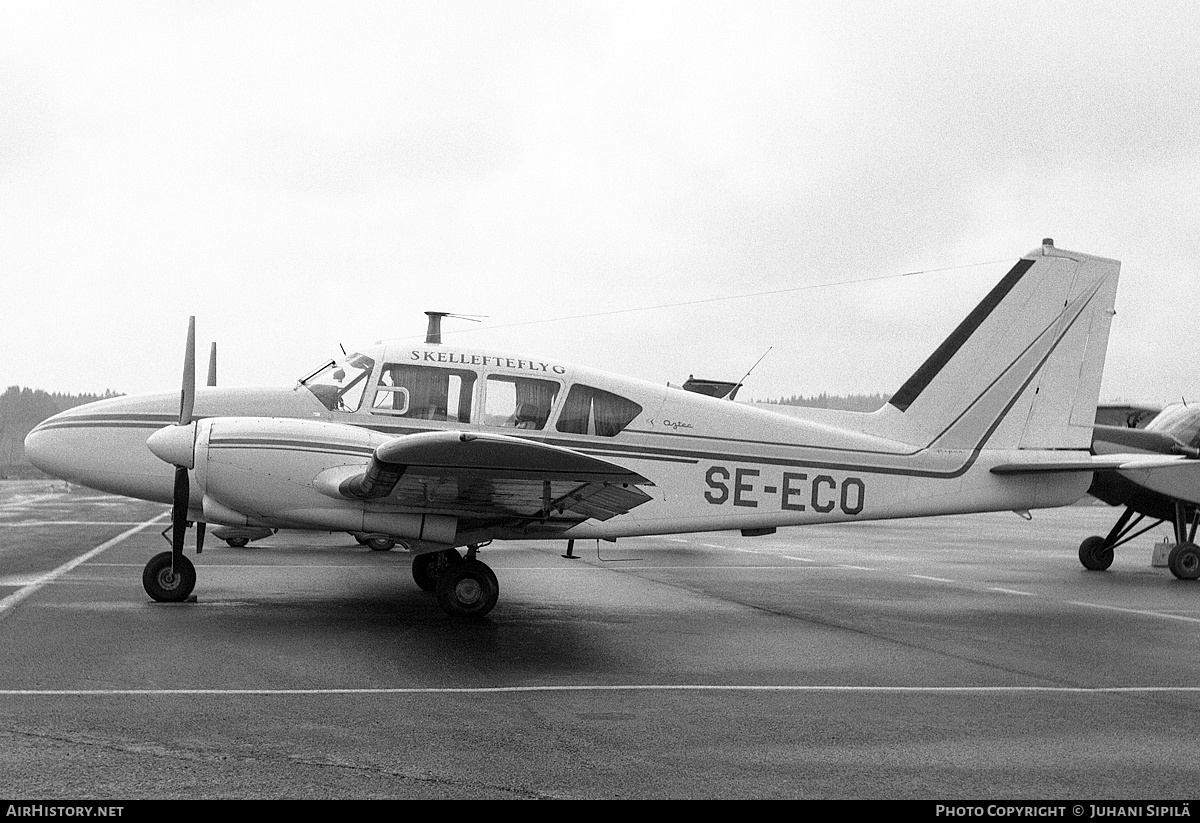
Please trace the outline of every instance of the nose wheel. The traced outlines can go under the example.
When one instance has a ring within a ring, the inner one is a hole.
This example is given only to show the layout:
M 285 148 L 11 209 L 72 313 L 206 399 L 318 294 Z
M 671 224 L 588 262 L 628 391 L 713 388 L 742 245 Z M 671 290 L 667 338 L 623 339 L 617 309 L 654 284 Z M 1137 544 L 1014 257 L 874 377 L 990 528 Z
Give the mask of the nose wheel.
M 197 577 L 194 565 L 186 556 L 180 555 L 175 558 L 170 550 L 154 556 L 145 566 L 143 574 L 143 586 L 149 596 L 157 602 L 182 602 L 188 598 L 194 589 Z

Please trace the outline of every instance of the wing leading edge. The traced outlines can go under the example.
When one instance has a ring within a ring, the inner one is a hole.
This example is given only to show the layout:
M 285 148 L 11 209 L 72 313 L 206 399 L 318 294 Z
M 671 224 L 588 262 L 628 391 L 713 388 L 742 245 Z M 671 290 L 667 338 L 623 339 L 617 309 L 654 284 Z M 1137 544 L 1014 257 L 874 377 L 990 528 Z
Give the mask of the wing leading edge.
M 573 521 L 590 518 L 604 520 L 623 514 L 653 498 L 638 487 L 653 485 L 647 478 L 618 465 L 566 448 L 506 435 L 457 432 L 426 432 L 399 437 L 377 447 L 366 469 L 352 468 L 323 479 L 322 490 L 349 499 L 376 501 L 402 507 L 462 516 L 543 519 L 554 515 L 568 515 Z

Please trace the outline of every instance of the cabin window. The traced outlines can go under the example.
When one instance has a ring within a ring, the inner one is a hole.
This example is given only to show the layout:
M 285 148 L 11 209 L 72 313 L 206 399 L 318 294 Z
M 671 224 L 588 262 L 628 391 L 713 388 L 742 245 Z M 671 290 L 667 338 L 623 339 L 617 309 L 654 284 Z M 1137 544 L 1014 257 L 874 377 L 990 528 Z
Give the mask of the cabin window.
M 331 361 L 317 371 L 300 381 L 329 411 L 353 412 L 358 409 L 375 362 L 372 358 L 355 353 L 339 361 Z
M 470 423 L 473 389 L 476 376 L 474 372 L 415 365 L 390 363 L 383 366 L 371 406 L 373 413 L 416 419 Z
M 539 430 L 544 428 L 560 387 L 557 382 L 539 379 L 502 375 L 488 376 L 486 390 L 483 423 L 487 425 L 525 429 Z
M 585 434 L 612 437 L 621 431 L 641 413 L 642 407 L 636 403 L 618 395 L 599 389 L 578 384 L 571 387 L 558 420 L 557 430 L 564 433 Z

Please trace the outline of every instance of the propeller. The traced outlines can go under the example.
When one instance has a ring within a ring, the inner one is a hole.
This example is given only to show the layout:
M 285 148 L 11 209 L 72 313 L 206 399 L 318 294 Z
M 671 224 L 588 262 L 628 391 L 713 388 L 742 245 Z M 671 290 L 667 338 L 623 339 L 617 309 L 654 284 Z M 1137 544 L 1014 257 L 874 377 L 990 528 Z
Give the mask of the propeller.
M 216 387 L 217 345 L 214 340 L 210 347 L 207 378 L 206 385 L 209 387 Z M 206 523 L 202 521 L 196 523 L 196 550 L 197 554 L 202 553 L 206 529 Z
M 148 438 L 147 445 L 155 455 L 176 467 L 173 492 L 171 537 L 173 561 L 182 556 L 184 540 L 186 533 L 190 491 L 189 471 L 194 465 L 193 447 L 196 432 L 193 417 L 195 394 L 195 316 L 189 319 L 178 423 L 158 430 Z M 198 552 L 202 547 L 202 530 L 198 530 Z M 215 377 L 215 359 L 210 365 L 210 375 Z

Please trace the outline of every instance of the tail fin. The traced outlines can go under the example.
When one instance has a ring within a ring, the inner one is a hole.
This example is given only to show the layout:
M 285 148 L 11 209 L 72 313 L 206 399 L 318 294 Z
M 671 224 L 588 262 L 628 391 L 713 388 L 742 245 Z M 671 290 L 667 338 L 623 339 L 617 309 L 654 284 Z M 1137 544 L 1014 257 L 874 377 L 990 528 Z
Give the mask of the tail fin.
M 1120 267 L 1119 261 L 1060 250 L 1047 238 L 1041 247 L 1024 256 L 893 396 L 881 415 L 891 437 L 913 445 L 952 449 L 1086 449 L 1090 446 Z

